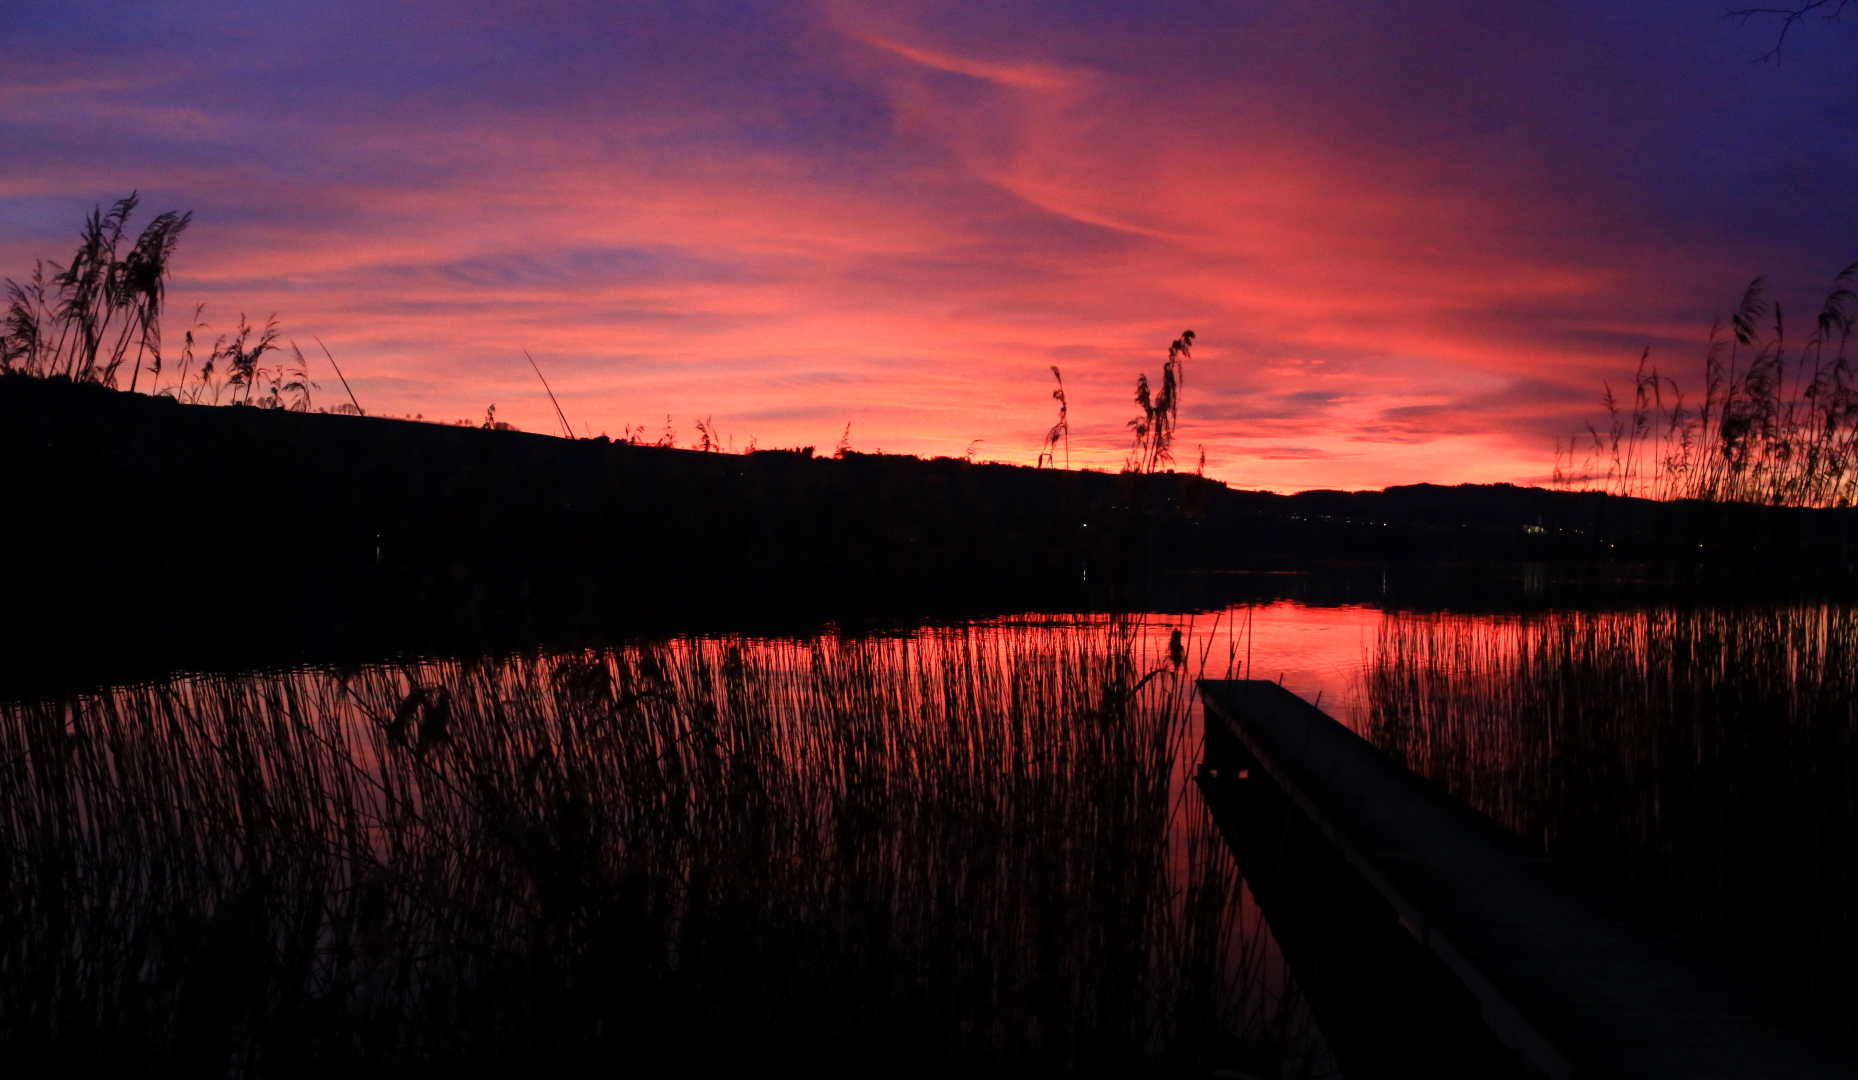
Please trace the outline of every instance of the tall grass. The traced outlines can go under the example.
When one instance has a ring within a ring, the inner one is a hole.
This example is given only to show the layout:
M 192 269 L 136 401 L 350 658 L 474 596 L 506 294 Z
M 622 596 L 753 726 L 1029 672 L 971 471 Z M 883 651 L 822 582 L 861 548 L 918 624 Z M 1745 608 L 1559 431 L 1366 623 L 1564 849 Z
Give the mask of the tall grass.
M 1388 616 L 1366 666 L 1367 734 L 1372 740 L 1511 828 L 1717 946 L 1800 1001 L 1854 1031 L 1858 1026 L 1858 699 L 1858 611 L 1843 605 L 1807 604 L 1763 609 L 1695 610 L 1672 608 L 1620 613 L 1561 612 L 1504 621 L 1412 615 Z
M 133 193 L 106 211 L 98 206 L 86 220 L 75 253 L 66 265 L 39 263 L 25 284 L 7 280 L 8 306 L 4 333 L 0 335 L 0 369 L 113 385 L 126 364 L 134 387 L 146 362 L 158 376 L 161 362 L 160 316 L 171 254 L 192 215 L 168 211 L 154 218 L 123 253 L 129 219 L 140 201 Z
M 1057 421 L 1044 437 L 1036 464 L 1041 468 L 1048 464 L 1056 465 L 1058 448 L 1063 445 L 1066 470 L 1070 469 L 1070 459 L 1068 445 L 1068 403 L 1060 369 L 1052 364 L 1051 369 L 1058 387 L 1052 391 L 1052 397 L 1058 404 Z
M 1754 279 L 1728 323 L 1713 325 L 1703 359 L 1703 397 L 1696 409 L 1687 408 L 1679 381 L 1661 373 L 1645 350 L 1633 378 L 1630 404 L 1623 402 L 1607 386 L 1603 400 L 1607 415 L 1605 431 L 1590 425 L 1587 436 L 1557 446 L 1554 485 L 1651 498 L 1750 502 L 1788 506 L 1847 507 L 1858 498 L 1858 383 L 1848 351 L 1854 325 L 1858 263 L 1839 274 L 1803 342 L 1790 345 L 1780 304 L 1767 298 L 1765 278 Z
M 1153 391 L 1145 374 L 1138 374 L 1134 398 L 1143 413 L 1126 424 L 1133 436 L 1133 443 L 1125 461 L 1125 472 L 1151 474 L 1173 461 L 1172 449 L 1178 422 L 1179 400 L 1184 388 L 1184 363 L 1190 356 L 1195 333 L 1188 329 L 1170 345 L 1159 389 Z
M 257 327 L 240 315 L 236 329 L 215 339 L 204 357 L 196 356 L 196 332 L 205 328 L 198 306 L 174 364 L 164 366 L 162 316 L 173 253 L 193 214 L 171 211 L 156 215 L 124 251 L 139 197 L 133 193 L 105 211 L 98 206 L 86 220 L 76 250 L 66 265 L 40 261 L 25 283 L 6 279 L 7 312 L 0 324 L 0 373 L 118 387 L 127 371 L 127 389 L 135 392 L 145 371 L 151 380 L 149 391 L 192 403 L 218 403 L 225 394 L 227 403 L 309 412 L 313 389 L 302 352 L 291 344 L 289 363 L 280 349 L 275 318 Z M 176 372 L 172 384 L 161 386 L 166 369 Z
M 560 1075 L 562 1071 L 792 1068 L 831 1075 L 913 1068 L 932 1074 L 1159 1074 L 1224 1066 L 1292 1076 L 1317 1058 L 1316 1038 L 1275 966 L 1232 863 L 1182 784 L 1191 688 L 1185 670 L 1124 623 L 1040 624 L 795 643 L 710 638 L 551 655 L 234 677 L 210 676 L 0 709 L 0 1055 L 45 1070 L 226 1075 Z

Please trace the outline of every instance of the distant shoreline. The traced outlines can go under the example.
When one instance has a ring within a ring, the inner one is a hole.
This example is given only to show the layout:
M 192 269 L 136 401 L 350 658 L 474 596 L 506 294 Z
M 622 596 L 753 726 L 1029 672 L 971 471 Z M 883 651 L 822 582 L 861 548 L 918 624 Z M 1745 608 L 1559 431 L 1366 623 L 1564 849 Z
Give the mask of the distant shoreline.
M 187 404 L 95 386 L 12 375 L 0 377 L 0 502 L 12 527 L 0 532 L 0 640 L 13 681 L 101 656 L 149 654 L 151 666 L 279 663 L 495 648 L 683 631 L 796 632 L 825 623 L 868 625 L 1034 611 L 1188 609 L 1270 594 L 1249 571 L 1328 567 L 1374 603 L 1373 585 L 1430 578 L 1475 603 L 1489 579 L 1521 598 L 1547 581 L 1656 579 L 1722 599 L 1754 587 L 1820 594 L 1858 581 L 1858 511 L 1673 503 L 1498 485 L 1397 487 L 1378 492 L 1248 493 L 1188 473 L 1112 474 L 903 456 L 762 451 L 736 455 L 346 415 Z

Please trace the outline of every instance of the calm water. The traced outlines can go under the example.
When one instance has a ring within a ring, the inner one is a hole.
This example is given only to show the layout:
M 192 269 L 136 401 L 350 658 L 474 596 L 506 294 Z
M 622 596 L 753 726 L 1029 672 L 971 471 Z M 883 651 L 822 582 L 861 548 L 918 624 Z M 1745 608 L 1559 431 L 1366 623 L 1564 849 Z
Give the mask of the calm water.
M 856 1075 L 1332 1075 L 1325 1049 L 1227 853 L 1185 780 L 1195 752 L 1191 673 L 1165 627 L 1020 620 L 889 637 L 677 640 L 603 651 L 236 676 L 206 675 L 0 709 L 7 887 L 0 894 L 0 997 L 8 1060 L 76 1075 L 487 1075 L 790 1069 Z
M 1858 609 L 1844 603 L 1794 603 L 1727 608 L 1657 605 L 1628 610 L 1546 610 L 1523 615 L 1386 612 L 1364 607 L 1311 608 L 1282 604 L 1253 609 L 1253 677 L 1277 679 L 1470 804 L 1546 848 L 1587 879 L 1621 895 L 1709 946 L 1807 1011 L 1858 1035 Z M 1245 610 L 1236 620 L 1242 658 Z
M 1858 1010 L 1851 898 L 1857 878 L 1858 612 L 1835 605 L 1458 615 L 1279 603 L 1130 623 L 1025 618 L 883 636 L 676 639 L 601 650 L 240 675 L 201 675 L 1 708 L 0 1055 L 68 1075 L 572 1075 L 628 1065 L 654 1069 L 800 1068 L 824 1075 L 1335 1075 L 1323 1038 L 1188 779 L 1198 752 L 1194 676 L 1279 679 L 1422 772 L 1848 1030 Z

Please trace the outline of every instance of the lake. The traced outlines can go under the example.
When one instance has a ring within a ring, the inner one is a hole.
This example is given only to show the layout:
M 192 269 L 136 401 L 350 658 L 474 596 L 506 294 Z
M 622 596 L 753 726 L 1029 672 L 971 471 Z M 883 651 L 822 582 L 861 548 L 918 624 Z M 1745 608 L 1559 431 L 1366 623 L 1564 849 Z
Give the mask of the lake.
M 65 1075 L 491 1075 L 780 1068 L 829 1075 L 1338 1076 L 1322 1032 L 1191 782 L 1200 737 L 1195 677 L 1267 677 L 1310 699 L 1431 779 L 1847 1031 L 1853 1030 L 1854 684 L 1858 682 L 1858 610 L 1804 601 L 1711 608 L 1640 602 L 1477 612 L 1275 601 L 1186 615 L 1003 618 L 961 625 L 781 638 L 686 635 L 591 648 L 239 673 L 195 673 L 0 706 L 6 888 L 0 895 L 0 1053 Z

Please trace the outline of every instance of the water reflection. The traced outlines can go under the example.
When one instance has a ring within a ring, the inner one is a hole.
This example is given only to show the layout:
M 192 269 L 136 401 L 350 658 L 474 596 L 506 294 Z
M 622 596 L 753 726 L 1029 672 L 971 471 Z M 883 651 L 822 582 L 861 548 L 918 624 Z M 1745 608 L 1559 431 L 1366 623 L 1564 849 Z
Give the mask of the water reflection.
M 798 1067 L 820 1074 L 1204 1074 L 1221 1067 L 1271 1076 L 1325 1075 L 1329 1060 L 1222 844 L 1182 780 L 1194 754 L 1190 650 L 1166 648 L 1167 626 L 1023 621 L 881 638 L 683 639 L 607 650 L 237 676 L 200 676 L 1 708 L 0 1054 L 27 1071 L 81 1075 L 562 1075 L 586 1071 Z
M 1838 604 L 1438 615 L 1280 603 L 1131 622 L 1026 618 L 881 636 L 683 638 L 620 648 L 267 674 L 207 675 L 0 707 L 0 1053 L 39 1072 L 112 1075 L 557 1074 L 613 1066 L 1021 1075 L 1325 1075 L 1333 1066 L 1297 989 L 1187 778 L 1198 754 L 1192 675 L 1278 678 L 1457 793 L 1851 1031 L 1858 1016 L 1858 924 L 1849 899 L 1858 883 L 1858 611 Z
M 1624 612 L 1558 612 L 1509 618 L 1406 614 L 1386 617 L 1363 674 L 1364 732 L 1411 766 L 1592 876 L 1718 948 L 1802 1005 L 1851 1031 L 1858 1030 L 1858 904 L 1858 609 L 1832 603 L 1715 610 L 1666 607 Z

